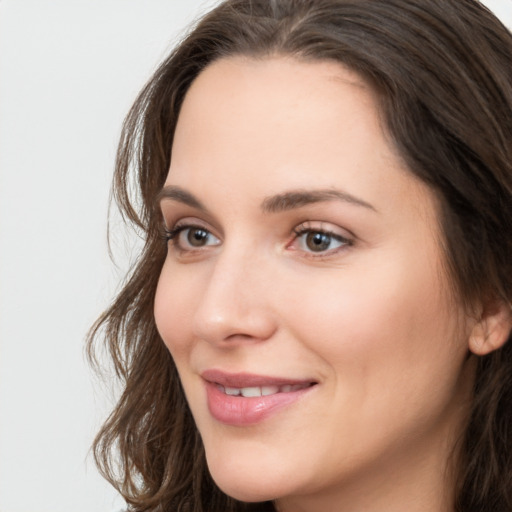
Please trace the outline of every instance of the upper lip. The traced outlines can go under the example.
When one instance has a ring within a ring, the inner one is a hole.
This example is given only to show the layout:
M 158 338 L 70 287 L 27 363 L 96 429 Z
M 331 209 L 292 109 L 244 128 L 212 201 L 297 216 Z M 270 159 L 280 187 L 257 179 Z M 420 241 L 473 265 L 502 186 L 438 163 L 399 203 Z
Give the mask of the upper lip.
M 230 373 L 215 369 L 209 369 L 201 373 L 201 377 L 205 380 L 211 383 L 219 384 L 225 387 L 237 388 L 271 386 L 278 386 L 293 385 L 307 383 L 317 383 L 311 379 L 298 379 L 278 377 L 268 376 L 246 373 Z

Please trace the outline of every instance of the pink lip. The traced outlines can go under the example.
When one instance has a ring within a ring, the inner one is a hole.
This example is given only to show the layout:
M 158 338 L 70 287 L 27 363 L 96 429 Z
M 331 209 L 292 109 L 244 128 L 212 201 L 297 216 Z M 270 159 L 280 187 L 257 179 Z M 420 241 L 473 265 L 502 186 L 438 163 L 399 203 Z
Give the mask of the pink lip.
M 294 385 L 305 384 L 313 384 L 314 381 L 306 380 L 299 380 L 242 373 L 231 374 L 216 370 L 206 370 L 201 375 L 205 382 L 208 408 L 212 416 L 219 422 L 234 426 L 248 426 L 261 422 L 285 407 L 295 402 L 312 389 L 313 385 L 293 391 L 276 393 L 271 395 L 254 397 L 232 396 L 225 394 L 220 387 L 240 388 L 253 387 Z

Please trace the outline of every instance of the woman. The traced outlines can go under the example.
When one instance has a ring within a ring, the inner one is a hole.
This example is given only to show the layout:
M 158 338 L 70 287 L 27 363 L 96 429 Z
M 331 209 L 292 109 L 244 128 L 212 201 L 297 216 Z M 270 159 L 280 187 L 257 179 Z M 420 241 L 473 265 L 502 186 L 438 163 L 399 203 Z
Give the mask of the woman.
M 208 510 L 351 511 L 512 511 L 512 392 L 510 335 L 512 318 L 512 36 L 491 13 L 474 0 L 228 0 L 207 15 L 156 72 L 138 98 L 127 119 L 119 149 L 114 194 L 126 216 L 143 231 L 145 245 L 138 262 L 120 294 L 95 327 L 93 338 L 103 331 L 125 392 L 95 442 L 96 456 L 101 469 L 135 511 Z

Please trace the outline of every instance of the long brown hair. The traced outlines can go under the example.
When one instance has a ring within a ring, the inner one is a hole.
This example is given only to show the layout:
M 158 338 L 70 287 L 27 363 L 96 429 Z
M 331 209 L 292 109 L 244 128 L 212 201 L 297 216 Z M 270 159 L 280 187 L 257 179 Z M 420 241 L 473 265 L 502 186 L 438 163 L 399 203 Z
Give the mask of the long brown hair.
M 146 85 L 125 120 L 117 158 L 113 194 L 126 219 L 139 229 L 145 241 L 141 254 L 116 299 L 91 330 L 88 352 L 94 362 L 94 350 L 106 346 L 124 390 L 115 408 L 95 440 L 94 451 L 101 472 L 121 492 L 133 511 L 214 511 L 273 510 L 272 503 L 248 505 L 229 498 L 216 487 L 207 470 L 202 443 L 185 399 L 173 361 L 157 332 L 153 315 L 153 299 L 166 248 L 159 234 L 159 218 L 153 203 L 165 180 L 171 161 L 173 136 L 183 98 L 195 77 L 214 60 L 237 54 L 261 58 L 271 55 L 289 55 L 298 59 L 335 60 L 359 73 L 376 90 L 387 131 L 411 171 L 436 191 L 442 206 L 441 218 L 446 259 L 456 293 L 468 306 L 477 298 L 493 296 L 512 303 L 512 35 L 484 6 L 474 0 L 227 0 L 205 16 L 159 68 Z M 479 359 L 472 412 L 463 443 L 454 508 L 463 512 L 512 511 L 512 343 L 506 343 L 503 348 Z

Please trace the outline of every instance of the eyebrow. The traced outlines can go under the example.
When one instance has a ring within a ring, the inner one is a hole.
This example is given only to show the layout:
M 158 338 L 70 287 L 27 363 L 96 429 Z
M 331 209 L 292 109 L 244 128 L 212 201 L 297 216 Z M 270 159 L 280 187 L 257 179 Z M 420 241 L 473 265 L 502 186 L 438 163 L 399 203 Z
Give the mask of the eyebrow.
M 273 213 L 285 211 L 301 207 L 310 204 L 328 201 L 338 200 L 359 206 L 376 212 L 377 210 L 369 203 L 346 192 L 335 189 L 321 189 L 319 190 L 300 190 L 290 191 L 266 198 L 262 204 L 262 210 L 266 213 Z
M 338 200 L 368 209 L 376 212 L 377 210 L 369 203 L 346 192 L 335 189 L 321 189 L 317 190 L 293 190 L 267 197 L 262 201 L 261 208 L 264 213 L 276 213 L 290 210 L 302 207 L 311 204 L 328 201 Z M 155 203 L 158 205 L 162 200 L 167 199 L 177 201 L 202 211 L 207 211 L 206 207 L 191 193 L 180 187 L 168 185 L 162 188 L 156 198 Z
M 177 201 L 197 209 L 204 211 L 206 211 L 206 209 L 202 203 L 192 194 L 187 191 L 186 190 L 176 186 L 164 186 L 160 192 L 157 195 L 155 199 L 155 204 L 158 205 L 160 204 L 162 200 L 167 199 Z

